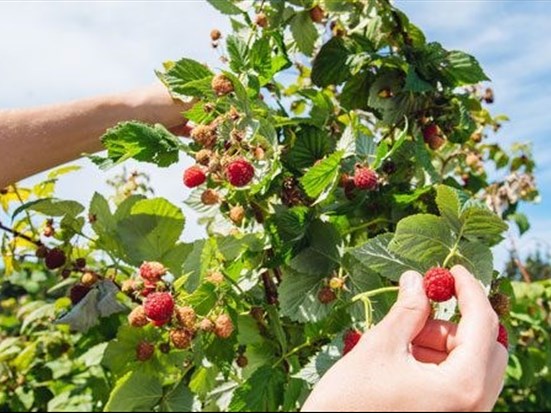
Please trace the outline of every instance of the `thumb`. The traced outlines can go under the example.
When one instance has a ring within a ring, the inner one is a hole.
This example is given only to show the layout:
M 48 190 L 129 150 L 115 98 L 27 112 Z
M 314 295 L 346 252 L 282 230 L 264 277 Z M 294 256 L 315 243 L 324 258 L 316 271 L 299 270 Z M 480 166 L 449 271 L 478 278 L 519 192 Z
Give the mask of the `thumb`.
M 422 275 L 414 271 L 407 271 L 400 277 L 400 289 L 397 301 L 385 318 L 377 326 L 380 333 L 387 335 L 386 339 L 389 344 L 408 349 L 410 344 L 423 328 L 430 314 L 430 305 L 424 289 Z

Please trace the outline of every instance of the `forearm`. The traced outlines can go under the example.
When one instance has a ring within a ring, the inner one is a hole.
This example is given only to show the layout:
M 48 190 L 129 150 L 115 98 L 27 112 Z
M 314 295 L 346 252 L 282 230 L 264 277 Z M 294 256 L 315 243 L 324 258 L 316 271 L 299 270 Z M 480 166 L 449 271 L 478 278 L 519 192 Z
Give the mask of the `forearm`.
M 109 128 L 121 121 L 130 120 L 138 120 L 150 123 L 160 123 L 171 129 L 184 121 L 181 112 L 186 110 L 186 105 L 176 105 L 161 84 L 121 94 L 107 95 L 55 105 L 26 109 L 0 111 L 0 188 L 36 173 L 75 159 L 85 153 L 91 153 L 101 150 L 100 136 Z

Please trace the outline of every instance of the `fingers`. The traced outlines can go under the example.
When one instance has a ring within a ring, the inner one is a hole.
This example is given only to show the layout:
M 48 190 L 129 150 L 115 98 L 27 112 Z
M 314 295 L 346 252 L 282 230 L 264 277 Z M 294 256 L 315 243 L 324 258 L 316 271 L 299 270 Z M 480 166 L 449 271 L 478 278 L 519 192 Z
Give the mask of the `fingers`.
M 489 391 L 490 395 L 488 408 L 491 410 L 503 388 L 505 376 L 505 373 L 508 361 L 508 351 L 500 343 L 495 343 L 495 344 L 490 363 L 490 370 L 488 375 L 489 387 Z
M 455 286 L 461 317 L 455 336 L 454 344 L 448 362 L 468 363 L 474 368 L 480 368 L 487 369 L 486 365 L 495 346 L 498 328 L 498 319 L 485 294 L 480 283 L 463 266 L 454 266 L 451 270 L 455 280 Z
M 407 271 L 402 276 L 400 280 L 400 291 L 397 301 L 388 314 L 377 327 L 377 331 L 384 337 L 384 341 L 390 345 L 395 345 L 408 352 L 411 341 L 419 334 L 425 324 L 430 313 L 430 305 L 423 286 L 422 277 L 419 273 L 412 271 Z
M 420 346 L 413 345 L 411 349 L 411 353 L 416 360 L 422 363 L 439 364 L 446 360 L 448 353 Z
M 412 343 L 417 346 L 423 347 L 446 353 L 450 352 L 452 348 L 456 347 L 455 337 L 457 330 L 457 324 L 448 321 L 440 320 L 427 320 L 426 324 L 420 332 L 415 338 Z

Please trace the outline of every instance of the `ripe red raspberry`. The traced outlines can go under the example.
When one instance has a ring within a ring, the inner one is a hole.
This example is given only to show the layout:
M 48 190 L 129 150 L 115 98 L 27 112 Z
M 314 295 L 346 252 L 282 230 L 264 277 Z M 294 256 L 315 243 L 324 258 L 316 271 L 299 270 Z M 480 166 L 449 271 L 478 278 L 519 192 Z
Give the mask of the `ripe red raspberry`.
M 53 270 L 61 267 L 65 265 L 66 261 L 66 256 L 63 250 L 57 248 L 53 248 L 47 252 L 45 259 L 45 264 L 48 269 Z
M 503 345 L 507 350 L 508 348 L 508 334 L 507 330 L 504 325 L 500 323 L 499 325 L 499 329 L 497 338 L 497 342 L 498 342 Z
M 446 142 L 442 135 L 440 128 L 435 124 L 428 124 L 423 130 L 423 135 L 425 143 L 427 143 L 432 150 L 437 150 Z
M 143 341 L 136 346 L 136 358 L 140 361 L 145 361 L 149 360 L 153 356 L 155 348 L 153 344 Z
M 76 284 L 70 289 L 69 296 L 73 305 L 75 305 L 79 303 L 88 293 L 90 291 L 90 287 L 86 286 L 82 284 Z
M 318 294 L 318 300 L 323 304 L 328 304 L 335 300 L 336 299 L 336 295 L 334 291 L 329 287 L 324 287 L 322 288 L 321 288 Z
M 153 283 L 160 281 L 161 277 L 166 274 L 167 271 L 163 264 L 156 262 L 144 262 L 140 267 L 139 271 L 140 275 L 143 279 Z
M 217 96 L 223 96 L 228 94 L 234 91 L 234 87 L 232 82 L 226 75 L 222 74 L 218 74 L 212 79 L 211 86 L 213 90 Z
M 362 333 L 357 330 L 350 330 L 345 333 L 345 334 L 343 338 L 344 345 L 343 350 L 343 356 L 349 353 L 357 344 L 361 338 L 362 337 Z
M 255 173 L 254 168 L 251 163 L 246 160 L 242 158 L 237 158 L 228 164 L 225 169 L 225 173 L 228 180 L 233 186 L 237 187 L 241 187 L 245 186 L 250 183 L 253 178 Z
M 155 325 L 160 326 L 165 324 L 170 321 L 171 318 L 174 311 L 174 300 L 171 294 L 167 292 L 155 292 L 148 295 L 144 303 L 144 308 L 146 316 L 153 321 Z
M 189 330 L 194 331 L 195 329 L 195 325 L 197 317 L 195 312 L 193 308 L 188 306 L 182 307 L 176 307 L 176 317 L 179 323 L 184 327 Z
M 135 308 L 134 308 L 128 316 L 128 320 L 130 325 L 134 327 L 143 327 L 150 323 L 145 313 L 144 307 L 143 306 L 139 306 Z
M 314 23 L 320 23 L 323 21 L 325 14 L 323 9 L 318 5 L 308 11 L 311 19 Z
M 434 267 L 425 272 L 424 285 L 426 292 L 428 298 L 436 302 L 443 302 L 448 300 L 455 295 L 455 281 L 451 273 L 448 269 L 439 267 Z
M 354 184 L 356 188 L 363 190 L 367 190 L 371 191 L 376 189 L 378 185 L 378 176 L 376 172 L 369 168 L 361 166 L 357 166 L 355 170 L 354 179 Z
M 185 170 L 183 178 L 183 182 L 187 187 L 192 188 L 196 187 L 202 184 L 206 181 L 206 175 L 203 169 L 199 165 L 195 165 Z
M 193 338 L 193 333 L 186 329 L 175 329 L 170 331 L 170 338 L 175 348 L 180 349 L 185 349 L 189 347 Z
M 220 314 L 216 319 L 214 325 L 214 332 L 219 338 L 226 339 L 230 337 L 233 332 L 234 328 L 233 323 L 230 317 L 226 314 Z

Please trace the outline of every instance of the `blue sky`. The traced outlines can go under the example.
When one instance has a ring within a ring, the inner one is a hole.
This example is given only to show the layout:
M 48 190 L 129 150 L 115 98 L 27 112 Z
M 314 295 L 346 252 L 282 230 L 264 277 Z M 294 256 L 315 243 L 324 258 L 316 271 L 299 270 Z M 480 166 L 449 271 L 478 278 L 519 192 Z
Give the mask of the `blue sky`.
M 209 31 L 215 27 L 227 32 L 228 22 L 204 1 L 189 1 L 177 2 L 0 2 L 0 108 L 11 108 L 46 104 L 99 94 L 126 90 L 156 81 L 153 70 L 160 67 L 162 61 L 186 56 L 208 63 L 214 67 L 221 66 L 209 45 Z M 551 239 L 551 218 L 546 212 L 551 210 L 549 182 L 551 178 L 551 145 L 545 142 L 551 134 L 551 124 L 546 118 L 551 105 L 551 27 L 548 23 L 551 10 L 551 1 L 471 1 L 449 0 L 432 1 L 400 0 L 396 2 L 426 33 L 428 38 L 443 43 L 445 47 L 464 50 L 478 57 L 492 81 L 496 96 L 493 113 L 506 113 L 512 120 L 502 128 L 496 139 L 505 144 L 515 141 L 532 141 L 539 166 L 537 177 L 543 200 L 539 205 L 522 208 L 531 218 L 533 229 L 523 238 L 522 249 L 525 253 L 538 242 L 545 244 Z M 73 198 L 87 204 L 94 191 L 107 192 L 105 180 L 116 172 L 103 173 L 85 160 L 79 162 L 84 169 L 61 180 L 59 187 L 61 197 Z M 181 171 L 188 161 L 183 160 L 181 164 L 162 170 L 136 165 L 150 174 L 157 195 L 166 197 L 178 205 L 188 196 L 181 184 Z M 200 237 L 203 231 L 193 223 L 196 216 L 187 210 L 188 222 L 185 234 L 186 240 Z M 507 243 L 496 250 L 498 263 L 503 261 L 507 247 Z M 39 180 L 39 176 L 25 181 L 31 183 Z

